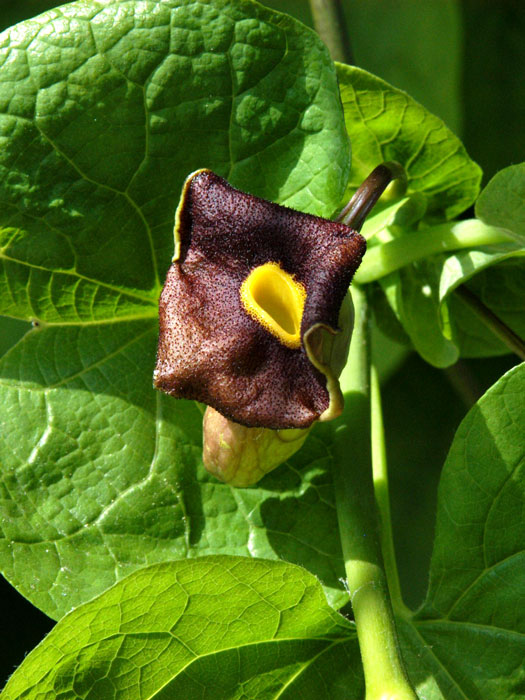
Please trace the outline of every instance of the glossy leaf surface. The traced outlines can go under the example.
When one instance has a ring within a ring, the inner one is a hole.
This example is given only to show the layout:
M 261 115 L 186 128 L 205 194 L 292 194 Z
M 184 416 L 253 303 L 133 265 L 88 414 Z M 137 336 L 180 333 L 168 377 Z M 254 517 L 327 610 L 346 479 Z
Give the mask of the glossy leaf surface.
M 408 193 L 417 192 L 425 195 L 427 206 L 427 216 L 434 218 L 453 218 L 473 203 L 478 193 L 481 174 L 479 167 L 470 159 L 459 139 L 450 131 L 440 119 L 428 111 L 407 94 L 364 70 L 351 66 L 337 64 L 338 74 L 347 130 L 352 143 L 353 165 L 347 193 L 354 192 L 372 169 L 383 161 L 398 161 L 405 169 L 408 181 Z
M 234 557 L 211 557 L 153 565 L 132 574 L 98 597 L 67 615 L 21 665 L 4 691 L 5 699 L 52 697 L 59 691 L 89 697 L 167 697 L 244 698 L 361 698 L 364 691 L 354 625 L 328 607 L 320 585 L 310 573 L 289 564 Z M 512 700 L 520 698 L 525 679 L 522 661 L 525 652 L 523 608 L 525 539 L 523 525 L 525 440 L 523 436 L 525 373 L 523 364 L 504 375 L 465 417 L 455 437 L 443 471 L 439 495 L 437 529 L 427 601 L 415 617 L 401 611 L 397 623 L 404 660 L 419 697 L 426 700 L 464 699 Z
M 332 587 L 339 588 L 338 541 L 333 539 L 334 511 L 327 491 L 323 448 L 308 453 L 305 481 L 291 468 L 287 484 L 239 495 L 201 473 L 201 411 L 195 405 L 164 398 L 151 388 L 157 335 L 157 298 L 173 252 L 173 218 L 183 179 L 194 169 L 209 166 L 252 193 L 320 215 L 330 215 L 342 196 L 349 168 L 349 152 L 333 65 L 315 33 L 291 19 L 244 0 L 129 2 L 119 0 L 79 0 L 1 33 L 0 174 L 0 313 L 24 319 L 36 319 L 39 326 L 3 359 L 0 387 L 2 405 L 0 449 L 2 469 L 0 563 L 5 576 L 40 608 L 55 618 L 98 593 L 135 568 L 148 563 L 210 552 L 306 559 Z M 275 509 L 282 499 L 292 504 L 290 518 L 276 518 Z

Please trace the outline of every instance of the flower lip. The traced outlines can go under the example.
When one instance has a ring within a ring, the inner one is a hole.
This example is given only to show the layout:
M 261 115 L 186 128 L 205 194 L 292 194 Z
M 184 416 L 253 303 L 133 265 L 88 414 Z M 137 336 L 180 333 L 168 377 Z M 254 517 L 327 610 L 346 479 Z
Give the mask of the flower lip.
M 296 350 L 301 344 L 300 330 L 306 295 L 306 291 L 303 285 L 298 282 L 277 263 L 269 262 L 253 269 L 242 283 L 240 293 L 242 304 L 247 313 L 271 333 L 286 346 Z
M 159 307 L 160 335 L 154 386 L 173 396 L 198 400 L 211 406 L 227 417 L 249 427 L 304 428 L 320 418 L 334 416 L 343 405 L 335 371 L 331 370 L 329 345 L 339 333 L 339 312 L 352 277 L 366 249 L 365 240 L 348 226 L 292 210 L 235 189 L 222 178 L 208 170 L 201 170 L 189 176 L 185 184 L 175 220 L 175 255 L 162 292 Z M 323 357 L 317 356 L 318 348 L 322 349 Z

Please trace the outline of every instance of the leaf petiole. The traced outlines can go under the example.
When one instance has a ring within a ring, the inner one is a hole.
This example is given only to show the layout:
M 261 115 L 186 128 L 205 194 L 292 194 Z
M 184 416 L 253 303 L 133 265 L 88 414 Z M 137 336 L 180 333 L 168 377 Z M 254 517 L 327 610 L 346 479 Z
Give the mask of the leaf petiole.
M 515 354 L 523 360 L 525 360 L 525 341 L 520 337 L 495 314 L 471 291 L 464 285 L 460 286 L 453 291 L 493 333 L 507 346 L 509 350 Z
M 409 617 L 412 613 L 404 604 L 402 597 L 395 555 L 393 534 L 392 530 L 386 454 L 379 377 L 376 367 L 372 364 L 370 377 L 371 391 L 371 435 L 373 480 L 375 496 L 380 522 L 380 538 L 386 576 L 393 608 L 399 614 Z
M 377 280 L 404 266 L 416 261 L 437 254 L 460 249 L 513 242 L 513 240 L 504 230 L 493 226 L 488 226 L 476 219 L 462 221 L 443 224 L 405 235 L 382 244 L 370 247 L 361 265 L 354 278 L 356 283 L 363 284 Z

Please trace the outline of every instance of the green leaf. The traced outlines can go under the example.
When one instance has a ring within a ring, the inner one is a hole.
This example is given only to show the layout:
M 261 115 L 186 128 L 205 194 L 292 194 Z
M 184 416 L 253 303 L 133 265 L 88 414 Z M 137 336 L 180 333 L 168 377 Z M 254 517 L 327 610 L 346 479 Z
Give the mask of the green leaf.
M 318 581 L 303 569 L 285 563 L 233 557 L 207 557 L 154 565 L 139 570 L 62 619 L 41 645 L 30 654 L 10 680 L 4 692 L 5 699 L 55 697 L 58 692 L 95 697 L 192 697 L 196 695 L 213 698 L 249 697 L 358 698 L 364 696 L 360 657 L 353 625 L 329 608 Z M 405 663 L 419 697 L 428 700 L 518 700 L 524 684 L 525 620 L 522 613 L 525 578 L 524 502 L 525 406 L 525 364 L 511 370 L 491 388 L 465 418 L 454 439 L 444 470 L 439 495 L 437 530 L 427 600 L 417 615 L 398 610 L 397 626 Z
M 294 459 L 251 489 L 233 489 L 207 474 L 202 467 L 201 411 L 195 403 L 173 399 L 151 389 L 151 358 L 155 357 L 156 322 L 141 321 L 74 327 L 49 327 L 30 332 L 0 363 L 2 407 L 0 418 L 0 462 L 3 466 L 0 499 L 3 537 L 0 541 L 0 559 L 5 576 L 40 609 L 55 618 L 97 594 L 137 567 L 169 559 L 219 553 L 282 559 L 301 564 L 318 575 L 328 587 L 332 604 L 341 605 L 347 600 L 340 579 L 343 569 L 330 474 L 330 456 L 326 426 L 317 428 Z
M 525 243 L 525 162 L 504 169 L 496 174 L 481 193 L 476 203 L 476 214 L 484 223 L 496 225 L 503 228 L 520 242 Z
M 480 169 L 468 156 L 462 144 L 437 116 L 433 115 L 404 92 L 359 68 L 337 64 L 338 75 L 347 131 L 352 142 L 353 166 L 346 196 L 353 193 L 373 168 L 383 161 L 396 160 L 404 166 L 408 179 L 408 193 L 417 192 L 424 194 L 427 200 L 427 215 L 433 218 L 452 218 L 462 212 L 474 202 L 478 194 L 481 175 Z
M 421 260 L 389 275 L 379 282 L 392 308 L 415 349 L 426 361 L 439 367 L 445 367 L 453 364 L 458 358 L 458 351 L 453 341 L 444 335 L 439 296 L 439 283 L 440 269 L 439 262 L 432 260 Z
M 454 289 L 467 281 L 472 291 L 486 290 L 482 294 L 484 302 L 519 334 L 524 331 L 522 286 L 525 267 L 521 259 L 525 254 L 525 250 L 516 243 L 485 246 L 449 255 L 438 255 L 410 264 L 380 280 L 381 285 L 391 306 L 415 348 L 426 361 L 438 367 L 446 367 L 455 363 L 459 357 L 486 356 L 508 352 L 507 348 L 458 300 L 451 295 Z M 500 264 L 508 260 L 513 260 L 512 266 Z M 501 293 L 506 285 L 510 294 Z
M 524 515 L 525 493 L 525 404 L 523 400 L 525 389 L 525 365 L 521 364 L 504 375 L 469 412 L 457 431 L 444 468 L 439 490 L 436 536 L 431 565 L 428 597 L 417 622 L 419 639 L 411 641 L 418 649 L 422 643 L 427 645 L 425 655 L 437 667 L 442 666 L 452 690 L 445 698 L 475 698 L 507 700 L 522 697 L 525 684 L 525 619 L 523 615 L 525 583 L 525 528 Z
M 343 601 L 341 558 L 327 467 L 330 455 L 321 438 L 313 436 L 307 452 L 254 490 L 236 492 L 205 474 L 201 462 L 201 410 L 194 404 L 163 397 L 151 388 L 156 349 L 158 292 L 173 252 L 173 218 L 183 179 L 195 168 L 210 167 L 246 191 L 320 215 L 331 215 L 343 195 L 349 166 L 349 151 L 334 67 L 317 35 L 297 22 L 246 0 L 176 1 L 91 0 L 64 6 L 0 34 L 0 192 L 0 313 L 37 321 L 37 326 L 1 362 L 0 501 L 0 568 L 19 590 L 50 616 L 58 617 L 144 564 L 212 552 L 285 559 L 306 564 L 328 584 L 333 604 Z
M 364 688 L 354 626 L 329 607 L 315 578 L 302 569 L 285 563 L 229 557 L 210 557 L 195 560 L 159 564 L 137 571 L 94 600 L 80 607 L 60 621 L 44 641 L 28 656 L 8 683 L 2 696 L 6 700 L 66 696 L 110 698 L 114 700 L 143 697 L 168 698 L 256 698 L 260 700 L 278 697 L 327 698 L 361 698 Z
M 119 0 L 99 0 L 69 4 L 7 31 L 0 36 L 0 144 L 0 195 L 2 200 L 1 283 L 6 313 L 29 318 L 39 314 L 43 320 L 69 322 L 138 314 L 141 306 L 150 315 L 173 250 L 172 223 L 182 183 L 190 171 L 206 166 L 254 194 L 320 215 L 330 215 L 340 200 L 348 175 L 349 157 L 333 65 L 315 34 L 290 18 L 240 0 L 195 3 L 188 0 L 136 3 Z

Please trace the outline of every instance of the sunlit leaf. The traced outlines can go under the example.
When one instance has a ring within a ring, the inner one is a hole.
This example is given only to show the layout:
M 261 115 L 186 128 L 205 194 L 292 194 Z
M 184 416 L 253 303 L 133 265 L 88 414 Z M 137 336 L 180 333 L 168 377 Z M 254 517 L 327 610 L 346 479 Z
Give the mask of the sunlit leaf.
M 202 559 L 154 565 L 134 573 L 97 598 L 66 616 L 24 662 L 9 682 L 2 697 L 6 700 L 20 700 L 60 694 L 105 698 L 112 700 L 146 697 L 161 699 L 198 697 L 209 699 L 243 697 L 261 700 L 278 697 L 331 698 L 362 698 L 363 683 L 354 626 L 329 607 L 315 578 L 304 570 L 285 563 L 230 557 L 211 557 Z
M 43 611 L 56 618 L 143 564 L 211 552 L 286 558 L 307 564 L 342 598 L 341 564 L 330 485 L 326 477 L 327 448 L 314 447 L 292 468 L 282 482 L 240 495 L 201 472 L 201 410 L 195 405 L 160 396 L 152 387 L 157 331 L 157 298 L 173 253 L 173 219 L 183 180 L 193 169 L 210 167 L 247 191 L 320 215 L 331 215 L 342 197 L 349 168 L 349 151 L 333 64 L 316 34 L 292 19 L 245 0 L 130 2 L 123 0 L 82 0 L 23 23 L 0 35 L 0 193 L 0 313 L 37 321 L 36 329 L 5 357 L 1 368 L 1 518 L 0 565 L 7 578 Z
M 408 193 L 417 192 L 425 195 L 427 202 L 427 216 L 451 218 L 459 214 L 474 202 L 478 193 L 481 176 L 481 170 L 469 157 L 460 141 L 439 118 L 429 112 L 406 93 L 365 71 L 356 67 L 337 64 L 338 75 L 347 131 L 352 143 L 352 169 L 347 194 L 354 192 L 372 169 L 383 161 L 398 161 L 405 169 L 408 181 Z
M 495 175 L 482 192 L 476 203 L 476 214 L 485 223 L 502 227 L 506 230 L 521 243 L 525 243 L 525 162 L 517 165 L 509 166 Z

